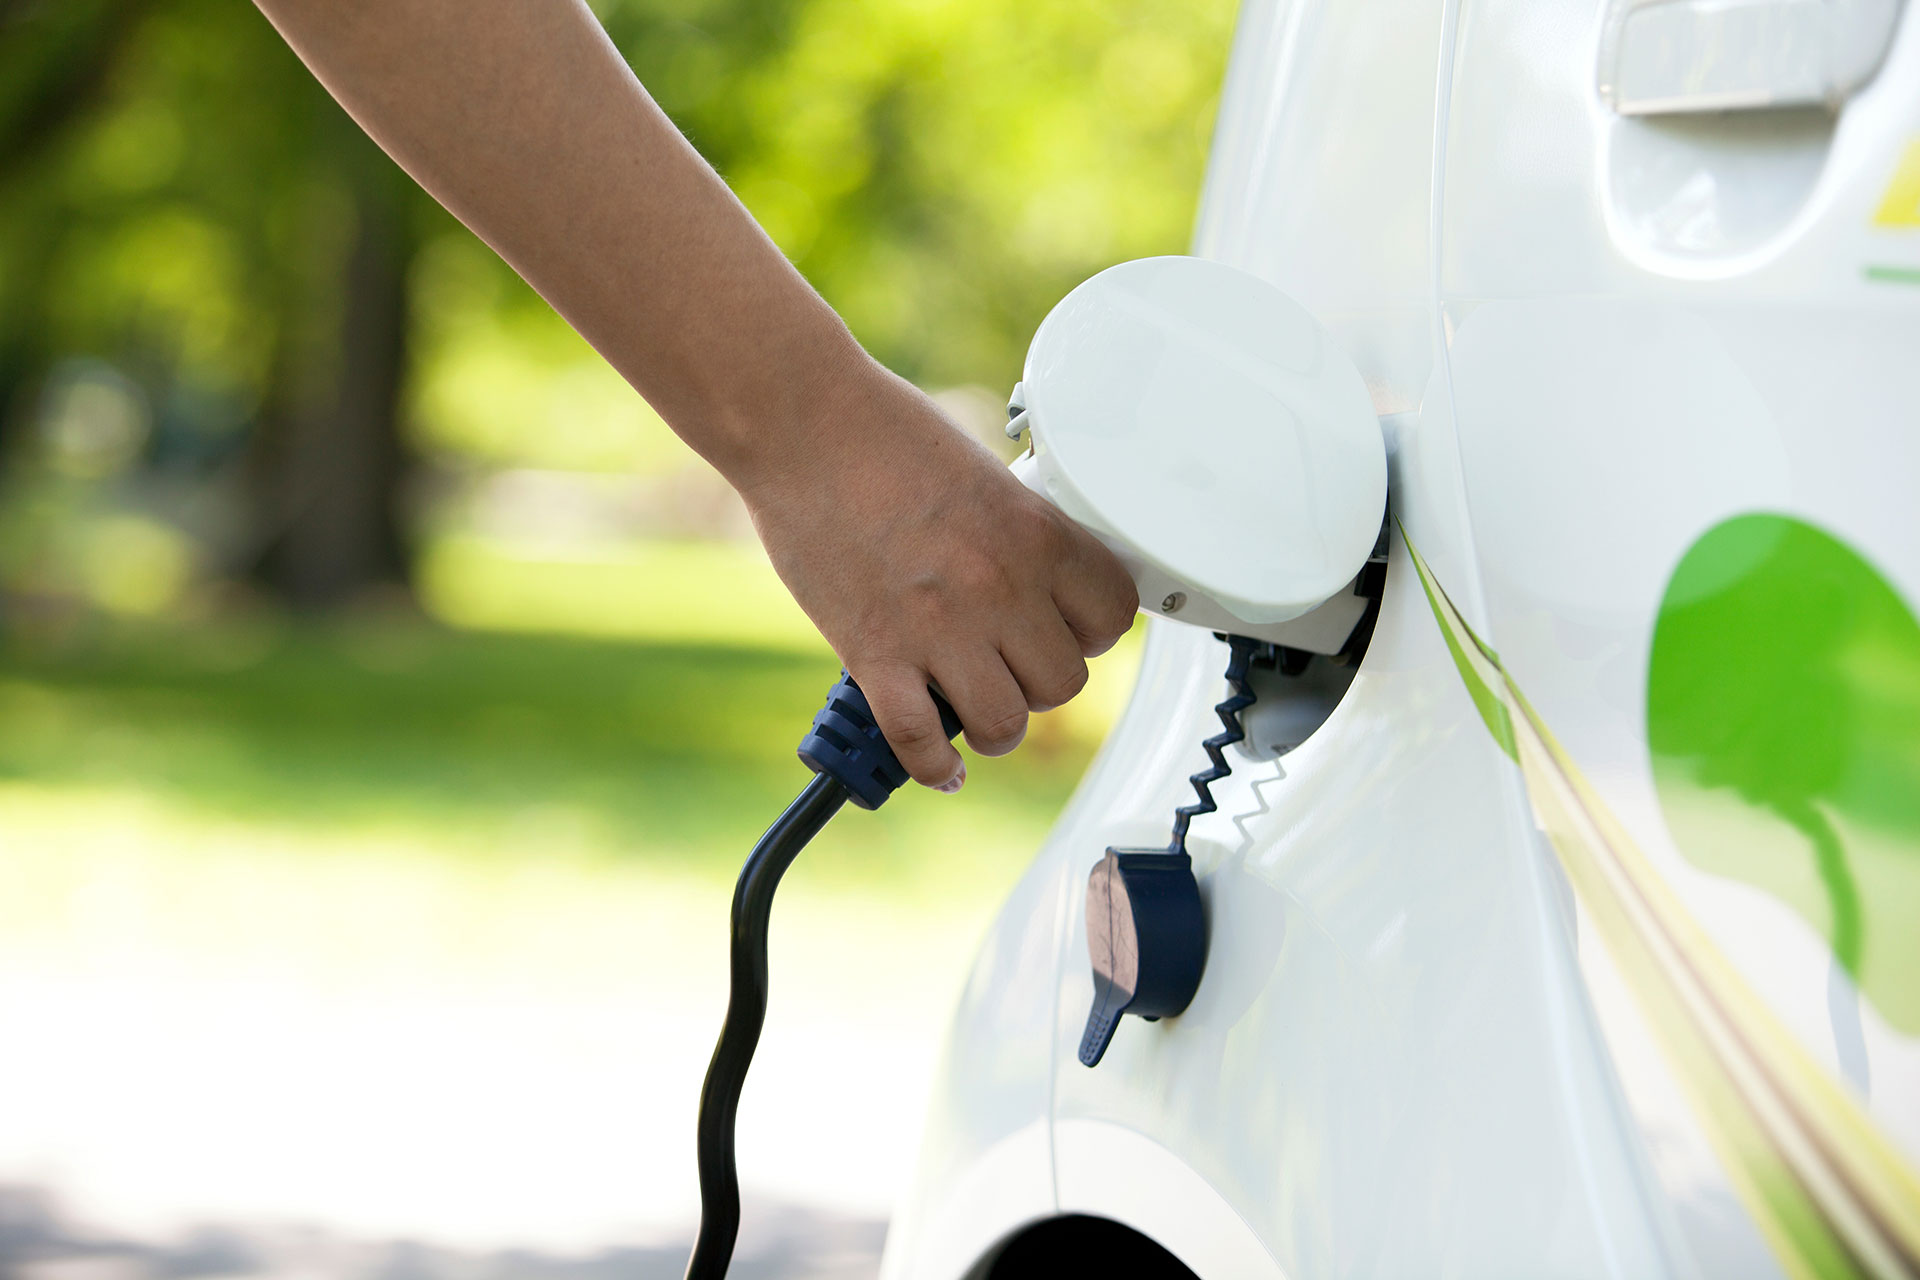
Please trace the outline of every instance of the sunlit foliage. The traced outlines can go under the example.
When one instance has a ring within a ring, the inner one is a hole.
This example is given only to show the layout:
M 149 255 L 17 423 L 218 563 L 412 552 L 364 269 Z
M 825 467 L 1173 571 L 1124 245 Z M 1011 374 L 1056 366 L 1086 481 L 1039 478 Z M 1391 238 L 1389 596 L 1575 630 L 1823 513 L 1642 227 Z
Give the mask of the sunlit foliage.
M 605 0 L 595 7 L 646 84 L 875 353 L 922 384 L 1003 387 L 1014 378 L 1027 335 L 1048 304 L 1083 276 L 1117 259 L 1185 247 L 1232 15 L 1224 0 L 1174 6 L 1132 0 Z M 0 146 L 1 386 L 13 424 L 31 416 L 46 367 L 66 354 L 102 356 L 131 373 L 152 403 L 152 453 L 177 456 L 236 446 L 276 396 L 276 363 L 325 364 L 340 260 L 354 228 L 353 167 L 377 163 L 253 8 L 226 0 L 63 4 L 42 0 L 10 14 L 0 125 L 34 134 Z M 613 469 L 678 465 L 683 458 L 652 417 L 486 250 L 416 195 L 408 430 L 422 448 L 494 462 Z M 28 68 L 51 82 L 67 67 L 72 102 L 31 113 Z

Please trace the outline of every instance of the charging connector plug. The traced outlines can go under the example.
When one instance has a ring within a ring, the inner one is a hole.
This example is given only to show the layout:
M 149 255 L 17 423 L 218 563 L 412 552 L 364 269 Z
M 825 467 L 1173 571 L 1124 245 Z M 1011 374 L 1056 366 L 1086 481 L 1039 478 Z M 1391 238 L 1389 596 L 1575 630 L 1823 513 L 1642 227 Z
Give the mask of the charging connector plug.
M 849 799 L 859 808 L 875 810 L 910 777 L 886 741 L 865 694 L 851 676 L 843 671 L 798 749 L 799 758 L 816 773 L 833 777 L 847 789 Z M 962 723 L 943 697 L 932 694 L 945 735 L 950 739 L 960 731 Z
M 799 746 L 799 757 L 816 775 L 755 845 L 737 881 L 732 907 L 729 1004 L 704 1084 L 697 1121 L 697 1158 L 702 1207 L 698 1237 L 686 1272 L 687 1280 L 724 1280 L 739 1227 L 740 1202 L 735 1149 L 735 1123 L 744 1081 L 764 1023 L 768 996 L 768 937 L 773 896 L 787 867 L 846 801 L 874 810 L 910 778 L 879 729 L 865 694 L 844 670 Z M 950 739 L 962 726 L 945 699 L 933 694 L 943 728 Z

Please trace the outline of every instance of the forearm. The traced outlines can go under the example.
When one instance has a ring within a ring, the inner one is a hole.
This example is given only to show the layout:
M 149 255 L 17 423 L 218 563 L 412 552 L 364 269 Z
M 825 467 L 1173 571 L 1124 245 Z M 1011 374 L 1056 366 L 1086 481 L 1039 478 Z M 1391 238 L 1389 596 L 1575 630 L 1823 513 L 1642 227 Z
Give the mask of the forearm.
M 1136 602 L 1125 569 L 1096 541 L 1014 480 L 997 458 L 946 419 L 931 401 L 872 362 L 637 83 L 582 0 L 256 0 L 313 71 L 391 155 L 539 290 L 742 493 L 777 571 L 865 689 L 889 743 L 919 781 L 951 790 L 965 775 L 928 692 L 936 684 L 960 714 L 975 747 L 998 754 L 1018 743 L 1030 707 L 1056 706 L 1086 679 L 1084 660 L 1123 634 Z
M 681 436 L 741 489 L 820 451 L 821 410 L 842 379 L 878 373 L 828 306 L 810 288 L 646 93 L 582 0 L 257 0 L 260 8 L 356 120 L 427 190 L 493 247 L 641 392 Z

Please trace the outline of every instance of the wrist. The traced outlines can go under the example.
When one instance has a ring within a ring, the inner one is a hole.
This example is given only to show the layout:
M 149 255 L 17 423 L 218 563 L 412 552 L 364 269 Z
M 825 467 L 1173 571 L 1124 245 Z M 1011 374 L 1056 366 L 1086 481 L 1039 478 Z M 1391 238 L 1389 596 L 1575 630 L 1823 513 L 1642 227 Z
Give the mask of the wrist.
M 850 462 L 865 456 L 911 413 L 910 400 L 919 394 L 872 358 L 843 330 L 845 342 L 824 343 L 805 351 L 782 378 L 770 398 L 746 410 L 737 436 L 745 445 L 722 471 L 751 508 L 779 501 L 782 494 L 818 486 L 824 475 L 847 472 Z

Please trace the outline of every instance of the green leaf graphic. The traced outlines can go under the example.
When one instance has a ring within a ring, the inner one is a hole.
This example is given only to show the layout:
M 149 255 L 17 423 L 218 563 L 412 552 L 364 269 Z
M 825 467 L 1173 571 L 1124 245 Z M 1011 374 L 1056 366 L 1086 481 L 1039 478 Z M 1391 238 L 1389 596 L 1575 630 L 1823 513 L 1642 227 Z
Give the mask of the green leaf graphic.
M 1681 853 L 1704 870 L 1753 884 L 1787 903 L 1819 931 L 1883 1017 L 1907 1034 L 1920 1033 L 1920 931 L 1911 923 L 1920 916 L 1920 622 L 1888 581 L 1850 547 L 1802 520 L 1751 513 L 1717 524 L 1688 550 L 1670 580 L 1655 628 L 1648 683 L 1648 733 L 1663 812 Z

